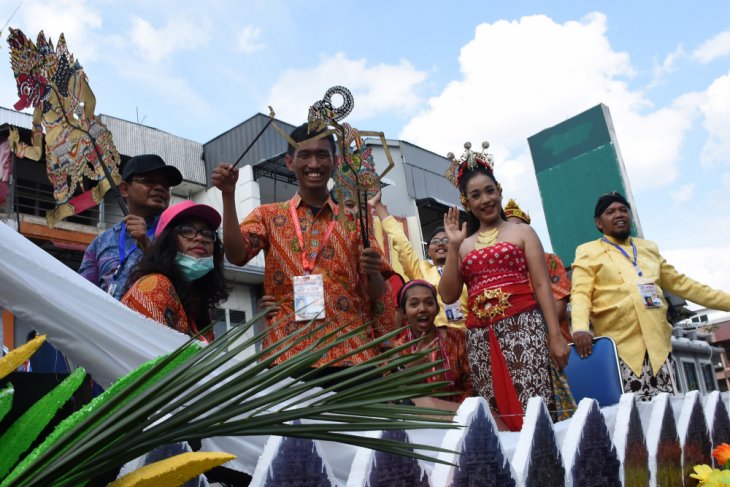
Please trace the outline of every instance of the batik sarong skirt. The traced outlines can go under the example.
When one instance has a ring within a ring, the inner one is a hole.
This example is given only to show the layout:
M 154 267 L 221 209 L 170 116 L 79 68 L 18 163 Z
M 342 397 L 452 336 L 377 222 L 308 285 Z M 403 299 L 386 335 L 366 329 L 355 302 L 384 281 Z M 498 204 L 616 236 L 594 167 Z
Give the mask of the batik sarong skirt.
M 547 339 L 547 328 L 541 313 L 536 309 L 518 314 L 493 323 L 495 334 L 505 360 L 506 366 L 523 410 L 526 410 L 528 401 L 531 397 L 538 396 L 542 397 L 549 409 L 554 411 L 553 390 L 550 374 L 551 361 Z M 489 328 L 472 328 L 467 330 L 467 350 L 472 372 L 473 385 L 476 392 L 488 400 L 493 411 L 498 412 L 497 403 L 494 396 L 494 389 L 490 351 Z

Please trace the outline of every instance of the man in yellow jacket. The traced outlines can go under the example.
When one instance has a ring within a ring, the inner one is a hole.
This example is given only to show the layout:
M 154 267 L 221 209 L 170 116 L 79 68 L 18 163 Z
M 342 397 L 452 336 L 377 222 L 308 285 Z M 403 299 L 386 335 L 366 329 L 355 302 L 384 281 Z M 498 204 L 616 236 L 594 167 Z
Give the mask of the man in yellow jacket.
M 730 294 L 703 285 L 680 273 L 661 256 L 657 245 L 650 241 L 630 237 L 631 221 L 630 205 L 621 194 L 614 192 L 600 197 L 595 208 L 595 223 L 599 231 L 604 234 L 601 239 L 578 246 L 573 267 L 571 297 L 573 340 L 580 356 L 585 357 L 592 352 L 592 339 L 588 322 L 592 323 L 594 336 L 609 336 L 616 342 L 625 392 L 634 392 L 639 400 L 649 400 L 660 392 L 674 392 L 670 361 L 672 327 L 666 319 L 667 306 L 663 294 L 663 289 L 708 308 L 730 311 Z
M 448 239 L 442 227 L 437 228 L 430 237 L 428 243 L 428 253 L 430 260 L 422 260 L 415 252 L 399 222 L 389 214 L 386 208 L 381 201 L 381 193 L 368 200 L 368 204 L 375 209 L 376 214 L 381 221 L 383 230 L 391 241 L 404 272 L 409 280 L 416 279 L 425 280 L 437 288 L 446 259 L 448 244 Z M 442 302 L 440 295 L 437 296 L 439 307 L 439 313 L 435 320 L 436 326 L 447 326 L 464 329 L 467 312 L 467 305 L 468 295 L 464 286 L 459 301 L 449 304 Z

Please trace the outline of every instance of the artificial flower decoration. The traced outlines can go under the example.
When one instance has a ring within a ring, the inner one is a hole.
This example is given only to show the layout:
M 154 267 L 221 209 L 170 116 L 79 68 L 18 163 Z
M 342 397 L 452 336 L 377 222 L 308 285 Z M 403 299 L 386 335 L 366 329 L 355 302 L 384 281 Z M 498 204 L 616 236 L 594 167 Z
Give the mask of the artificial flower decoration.
M 712 451 L 712 455 L 722 469 L 716 469 L 704 464 L 693 466 L 694 472 L 688 476 L 699 481 L 697 485 L 705 487 L 711 487 L 730 486 L 730 445 L 723 443 L 718 446 Z
M 705 464 L 704 464 L 694 466 L 694 473 L 690 474 L 690 477 L 699 480 L 700 485 L 704 484 L 713 472 L 714 470 L 713 468 Z
M 720 470 L 714 469 L 709 476 L 704 482 L 698 483 L 704 487 L 719 487 L 730 486 L 730 470 Z
M 722 443 L 713 450 L 712 455 L 716 460 L 718 464 L 722 466 L 726 466 L 730 457 L 730 445 L 726 444 L 727 443 Z

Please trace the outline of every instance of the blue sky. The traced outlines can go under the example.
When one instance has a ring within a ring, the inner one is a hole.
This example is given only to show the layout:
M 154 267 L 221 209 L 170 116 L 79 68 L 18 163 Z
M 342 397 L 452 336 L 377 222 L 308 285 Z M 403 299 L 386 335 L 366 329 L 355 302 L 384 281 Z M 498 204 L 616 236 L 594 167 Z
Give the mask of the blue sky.
M 602 102 L 611 112 L 645 235 L 658 242 L 668 260 L 693 277 L 730 291 L 730 156 L 730 2 L 641 1 L 588 2 L 584 1 L 455 2 L 415 1 L 328 2 L 320 1 L 141 1 L 25 0 L 11 23 L 33 38 L 41 28 L 55 39 L 64 31 L 70 49 L 85 68 L 96 97 L 98 112 L 146 124 L 203 143 L 272 104 L 280 118 L 295 123 L 304 119 L 307 106 L 334 84 L 347 85 L 355 94 L 355 109 L 349 120 L 360 129 L 384 131 L 389 138 L 402 138 L 438 153 L 459 152 L 464 141 L 490 140 L 506 197 L 515 197 L 533 216 L 539 235 L 548 240 L 526 140 L 531 135 Z M 0 74 L 0 105 L 10 108 L 17 98 L 9 64 Z M 19 2 L 0 0 L 0 16 L 4 22 Z M 0 57 L 8 58 L 4 39 Z

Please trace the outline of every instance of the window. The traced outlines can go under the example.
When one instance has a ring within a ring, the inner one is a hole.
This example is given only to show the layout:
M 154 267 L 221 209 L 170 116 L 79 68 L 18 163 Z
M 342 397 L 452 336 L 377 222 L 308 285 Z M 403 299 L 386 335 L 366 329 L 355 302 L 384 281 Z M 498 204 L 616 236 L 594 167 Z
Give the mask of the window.
M 705 363 L 701 365 L 705 389 L 705 393 L 708 393 L 716 389 L 715 382 L 715 374 L 711 363 Z
M 214 324 L 214 335 L 216 338 L 220 336 L 225 333 L 227 329 L 226 314 L 226 309 L 220 308 L 216 308 L 213 313 L 212 320 Z
M 690 362 L 683 361 L 682 363 L 683 365 L 687 387 L 687 392 L 694 390 L 699 390 L 699 382 L 696 368 L 694 363 Z
M 677 360 L 671 360 L 675 384 L 676 389 L 677 387 L 676 393 L 682 393 L 683 391 L 682 383 L 680 375 L 678 369 Z
M 212 320 L 214 323 L 214 331 L 215 337 L 218 337 L 225 333 L 230 327 L 243 323 L 246 319 L 246 314 L 244 311 L 232 310 L 221 308 L 216 308 L 213 313 Z

